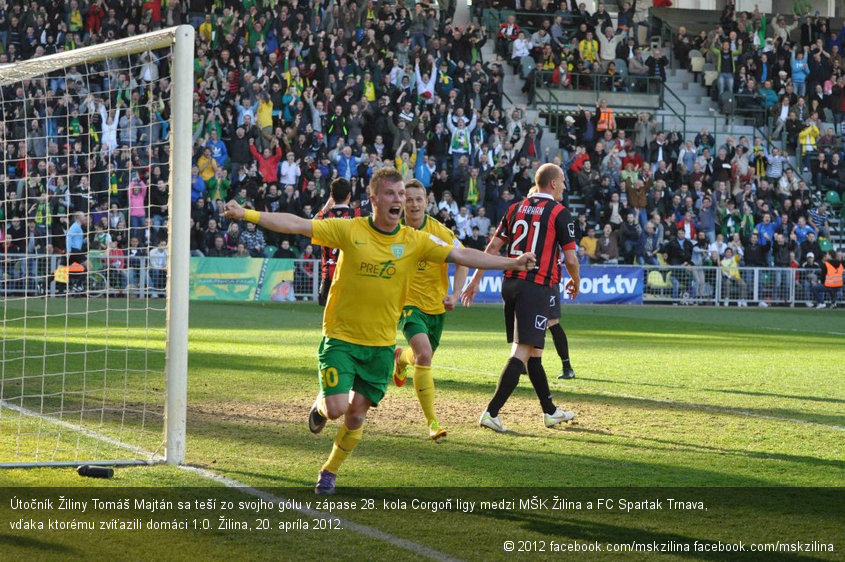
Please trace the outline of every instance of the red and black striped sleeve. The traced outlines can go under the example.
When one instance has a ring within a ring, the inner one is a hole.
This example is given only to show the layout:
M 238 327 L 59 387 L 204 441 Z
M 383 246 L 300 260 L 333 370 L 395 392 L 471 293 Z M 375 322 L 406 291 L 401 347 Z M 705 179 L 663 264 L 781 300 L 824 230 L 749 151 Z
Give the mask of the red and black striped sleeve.
M 577 249 L 577 243 L 575 239 L 575 223 L 569 210 L 563 207 L 555 218 L 555 229 L 558 243 L 564 251 Z

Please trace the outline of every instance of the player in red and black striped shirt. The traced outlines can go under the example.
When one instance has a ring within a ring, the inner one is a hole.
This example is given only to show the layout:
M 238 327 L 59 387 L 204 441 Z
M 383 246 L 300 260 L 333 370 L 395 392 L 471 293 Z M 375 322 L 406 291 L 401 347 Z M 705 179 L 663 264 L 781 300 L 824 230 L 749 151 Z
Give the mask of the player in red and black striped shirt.
M 507 431 L 498 417 L 499 411 L 517 386 L 520 375 L 527 371 L 543 408 L 545 426 L 550 427 L 573 418 L 575 414 L 558 408 L 553 403 L 546 375 L 541 360 L 546 330 L 559 305 L 560 257 L 563 251 L 564 263 L 571 278 L 566 285 L 566 291 L 573 299 L 577 297 L 580 280 L 576 249 L 574 222 L 568 210 L 559 203 L 565 188 L 564 172 L 555 164 L 544 164 L 538 169 L 535 178 L 535 192 L 526 199 L 511 206 L 499 225 L 495 236 L 487 246 L 486 252 L 497 255 L 504 245 L 509 256 L 518 256 L 527 252 L 535 252 L 537 261 L 536 269 L 528 272 L 507 272 L 502 287 L 508 343 L 513 343 L 512 354 L 501 375 L 495 395 L 480 419 L 481 426 L 500 432 Z M 461 298 L 468 307 L 477 293 L 483 271 L 477 271 Z
M 324 207 L 317 214 L 315 218 L 319 219 L 334 218 L 353 218 L 362 216 L 360 209 L 351 209 L 350 204 L 352 189 L 350 183 L 342 178 L 337 178 L 330 184 L 330 198 Z M 340 250 L 328 247 L 321 247 L 321 280 L 318 298 L 319 306 L 325 306 L 329 290 L 337 263 Z

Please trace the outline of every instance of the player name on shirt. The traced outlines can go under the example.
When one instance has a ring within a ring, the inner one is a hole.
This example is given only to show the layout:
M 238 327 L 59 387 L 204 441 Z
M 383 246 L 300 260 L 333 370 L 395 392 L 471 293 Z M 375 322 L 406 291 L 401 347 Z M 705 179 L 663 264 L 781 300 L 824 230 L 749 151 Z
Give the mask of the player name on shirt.
M 561 250 L 574 250 L 576 246 L 574 239 L 574 223 L 570 213 L 566 207 L 553 199 L 551 195 L 543 193 L 536 193 L 525 200 L 512 204 L 506 213 L 496 231 L 496 236 L 506 243 L 508 255 L 515 257 L 527 252 L 535 253 L 537 266 L 531 271 L 505 271 L 505 277 L 522 279 L 542 285 L 553 286 L 561 281 L 560 264 Z

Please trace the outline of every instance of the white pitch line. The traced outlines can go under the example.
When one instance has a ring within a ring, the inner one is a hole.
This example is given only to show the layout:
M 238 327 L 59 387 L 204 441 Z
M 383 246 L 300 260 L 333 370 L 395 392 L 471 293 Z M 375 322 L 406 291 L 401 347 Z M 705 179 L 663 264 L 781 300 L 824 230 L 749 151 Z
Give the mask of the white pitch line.
M 116 447 L 124 449 L 146 458 L 151 462 L 159 462 L 164 460 L 163 457 L 147 450 L 121 441 L 77 424 L 71 423 L 49 415 L 39 413 L 29 409 L 8 402 L 4 400 L 0 400 L 0 408 L 6 408 L 26 416 L 40 419 L 61 427 L 74 431 L 82 433 L 87 436 L 101 441 Z
M 459 560 L 446 554 L 409 540 L 385 532 L 377 528 L 340 518 L 332 514 L 307 508 L 293 509 L 310 517 L 328 520 L 338 520 L 344 528 L 376 540 L 381 541 L 433 560 L 451 562 Z M 164 460 L 162 457 L 144 449 L 118 440 L 79 425 L 67 422 L 51 416 L 42 414 L 0 399 L 0 408 L 6 408 L 26 416 L 40 419 L 67 429 L 80 432 L 87 436 L 159 462 Z M 180 464 L 179 468 L 252 496 L 278 503 L 287 501 L 286 498 L 280 497 L 203 468 Z
M 810 421 L 801 419 L 761 414 L 744 410 L 724 407 L 700 404 L 693 404 L 665 399 L 654 398 L 590 389 L 589 392 L 605 396 L 629 399 L 634 399 L 653 403 L 662 404 L 740 416 L 795 423 L 826 428 L 838 431 L 845 431 L 845 426 Z M 435 368 L 471 374 L 478 374 L 488 376 L 497 376 L 493 373 L 447 366 L 435 365 Z M 572 388 L 577 392 L 578 388 Z
M 294 508 L 293 510 L 308 516 L 328 520 L 338 520 L 344 528 L 380 541 L 388 543 L 433 560 L 446 561 L 454 561 L 459 560 L 446 554 L 403 538 L 392 535 L 374 527 L 357 523 L 343 518 L 339 518 L 333 514 L 307 508 Z M 243 493 L 275 503 L 287 502 L 287 499 L 247 485 L 231 478 L 217 474 L 206 469 L 187 465 L 178 467 L 216 482 L 220 483 L 229 488 L 236 488 Z
M 794 328 L 768 327 L 759 327 L 758 329 L 765 331 L 773 331 L 790 332 L 794 333 L 799 332 L 803 334 L 819 334 L 828 335 L 845 336 L 845 332 L 831 331 L 820 331 L 806 330 Z

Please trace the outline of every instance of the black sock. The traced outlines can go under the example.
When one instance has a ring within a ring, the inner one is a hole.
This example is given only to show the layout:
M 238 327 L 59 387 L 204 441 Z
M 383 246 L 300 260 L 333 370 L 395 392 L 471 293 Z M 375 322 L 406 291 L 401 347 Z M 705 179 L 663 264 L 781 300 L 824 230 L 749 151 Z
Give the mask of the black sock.
M 553 402 L 546 374 L 540 357 L 531 357 L 528 362 L 528 372 L 530 380 L 534 388 L 544 412 L 548 414 L 552 414 L 556 411 L 556 407 Z
M 570 364 L 568 341 L 566 334 L 560 323 L 550 326 L 549 331 L 551 332 L 553 340 L 557 353 L 561 359 L 564 369 L 569 368 Z
M 525 366 L 523 362 L 515 357 L 511 357 L 500 375 L 500 379 L 494 396 L 488 406 L 487 411 L 494 417 L 498 416 L 499 411 L 505 403 L 517 386 L 519 381 L 520 375 L 526 372 Z

